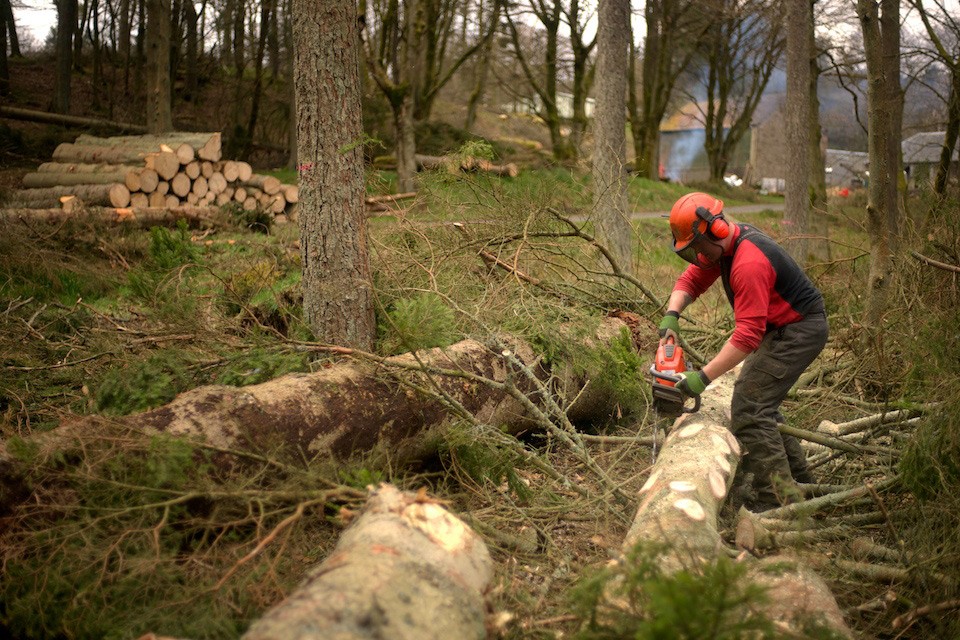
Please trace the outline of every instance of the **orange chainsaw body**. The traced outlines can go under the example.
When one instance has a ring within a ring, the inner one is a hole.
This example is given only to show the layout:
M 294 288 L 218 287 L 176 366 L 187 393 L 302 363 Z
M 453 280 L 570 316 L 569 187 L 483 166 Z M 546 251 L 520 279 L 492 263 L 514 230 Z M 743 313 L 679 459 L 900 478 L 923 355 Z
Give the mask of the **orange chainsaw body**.
M 649 370 L 652 376 L 652 390 L 655 406 L 659 412 L 668 415 L 677 415 L 681 413 L 692 413 L 698 411 L 700 406 L 700 399 L 698 395 L 695 399 L 695 404 L 693 408 L 684 407 L 686 396 L 675 385 L 682 379 L 680 374 L 686 371 L 683 348 L 675 343 L 675 339 L 671 337 L 658 347 L 654 363 Z

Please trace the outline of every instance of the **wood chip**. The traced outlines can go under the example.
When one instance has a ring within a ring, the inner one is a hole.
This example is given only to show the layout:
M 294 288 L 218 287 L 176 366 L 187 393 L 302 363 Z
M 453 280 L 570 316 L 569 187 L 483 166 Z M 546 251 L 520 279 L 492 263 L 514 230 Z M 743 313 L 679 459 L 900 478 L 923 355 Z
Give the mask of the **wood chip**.
M 690 518 L 695 521 L 702 521 L 706 519 L 706 514 L 700 503 L 695 500 L 687 498 L 682 498 L 674 502 L 673 506 L 677 509 L 681 511 Z

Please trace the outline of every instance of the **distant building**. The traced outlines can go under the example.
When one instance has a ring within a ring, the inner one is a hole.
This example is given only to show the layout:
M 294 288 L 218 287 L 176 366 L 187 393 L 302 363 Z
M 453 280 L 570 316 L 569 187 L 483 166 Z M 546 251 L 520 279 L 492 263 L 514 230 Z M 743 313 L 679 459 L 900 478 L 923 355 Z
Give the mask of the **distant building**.
M 524 113 L 534 115 L 538 115 L 542 108 L 542 102 L 539 96 L 536 95 L 532 97 L 516 97 L 511 104 L 511 108 L 514 113 Z M 574 115 L 573 102 L 573 94 L 562 92 L 557 92 L 556 100 L 558 112 L 561 118 L 568 120 L 572 119 Z M 585 112 L 587 118 L 592 118 L 595 106 L 595 99 L 588 97 L 585 102 Z
M 704 125 L 707 101 L 687 103 L 660 124 L 660 136 L 659 163 L 661 176 L 677 182 L 685 183 L 705 181 L 710 178 L 709 163 L 704 146 L 706 137 Z M 727 172 L 742 176 L 749 154 L 749 134 L 739 143 L 727 165 Z M 726 131 L 731 123 L 729 119 L 724 123 Z
M 866 184 L 868 167 L 868 153 L 862 152 L 834 149 L 827 148 L 826 153 L 826 186 L 831 187 L 861 187 Z
M 930 183 L 934 180 L 942 151 L 946 132 L 926 132 L 916 134 L 908 138 L 901 143 L 904 170 L 906 174 L 909 188 L 916 188 Z M 949 175 L 953 180 L 958 178 L 958 151 L 955 147 L 950 164 Z
M 752 116 L 752 125 L 733 151 L 727 165 L 727 174 L 733 174 L 743 178 L 745 183 L 752 186 L 761 186 L 773 192 L 782 191 L 787 149 L 785 137 L 785 126 L 782 111 L 783 93 L 770 93 L 762 97 Z M 705 140 L 704 117 L 707 107 L 707 101 L 689 102 L 661 123 L 660 163 L 664 177 L 683 182 L 709 180 L 709 163 L 703 146 Z M 733 122 L 729 115 L 724 127 L 726 131 Z

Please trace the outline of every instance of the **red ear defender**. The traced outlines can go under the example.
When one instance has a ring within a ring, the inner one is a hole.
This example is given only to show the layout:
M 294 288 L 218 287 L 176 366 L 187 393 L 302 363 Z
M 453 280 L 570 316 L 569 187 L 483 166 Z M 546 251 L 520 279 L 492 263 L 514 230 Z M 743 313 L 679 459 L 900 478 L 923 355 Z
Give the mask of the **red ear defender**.
M 728 237 L 730 231 L 728 222 L 723 217 L 722 212 L 716 215 L 712 214 L 706 207 L 698 206 L 696 209 L 696 215 L 706 222 L 706 231 L 717 240 L 720 240 Z

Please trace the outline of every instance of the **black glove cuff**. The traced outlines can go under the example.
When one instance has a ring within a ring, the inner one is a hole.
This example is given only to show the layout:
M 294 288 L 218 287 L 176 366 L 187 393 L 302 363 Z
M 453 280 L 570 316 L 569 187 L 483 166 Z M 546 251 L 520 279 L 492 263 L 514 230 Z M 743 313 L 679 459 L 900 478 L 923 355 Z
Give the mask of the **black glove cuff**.
M 679 319 L 680 315 L 679 311 L 669 310 L 663 315 L 667 316 L 671 316 Z
M 705 386 L 710 384 L 712 382 L 708 375 L 702 370 L 701 369 L 698 373 Z

